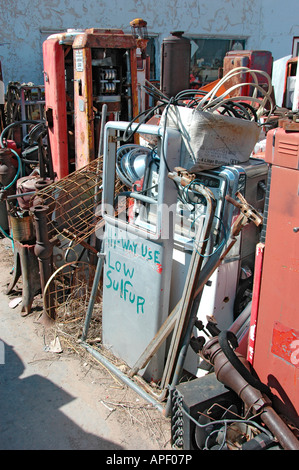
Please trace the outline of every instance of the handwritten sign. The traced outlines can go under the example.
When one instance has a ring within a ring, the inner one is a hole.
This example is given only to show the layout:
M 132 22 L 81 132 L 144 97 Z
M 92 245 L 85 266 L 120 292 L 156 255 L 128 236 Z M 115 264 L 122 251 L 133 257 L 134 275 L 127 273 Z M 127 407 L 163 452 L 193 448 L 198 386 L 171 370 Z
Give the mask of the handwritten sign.
M 147 239 L 138 234 L 128 233 L 123 229 L 107 222 L 105 228 L 105 237 L 104 241 L 105 261 L 103 272 L 102 336 L 103 346 L 116 356 L 120 358 L 130 366 L 134 365 L 147 346 L 157 333 L 168 313 L 169 301 L 169 291 L 167 283 L 170 279 L 164 268 L 173 251 L 166 249 L 165 244 Z M 163 344 L 141 373 L 146 375 L 148 380 L 156 380 L 161 377 L 165 356 L 165 344 Z
M 146 297 L 147 290 L 145 285 L 146 277 L 149 282 L 153 272 L 155 276 L 162 274 L 161 253 L 161 247 L 146 239 L 140 239 L 128 238 L 128 235 L 119 237 L 114 232 L 113 228 L 108 227 L 105 240 L 106 252 L 106 259 L 104 273 L 104 289 L 116 293 L 123 303 L 134 306 L 134 310 L 136 314 L 144 314 L 148 301 Z M 149 293 L 152 294 L 152 289 Z

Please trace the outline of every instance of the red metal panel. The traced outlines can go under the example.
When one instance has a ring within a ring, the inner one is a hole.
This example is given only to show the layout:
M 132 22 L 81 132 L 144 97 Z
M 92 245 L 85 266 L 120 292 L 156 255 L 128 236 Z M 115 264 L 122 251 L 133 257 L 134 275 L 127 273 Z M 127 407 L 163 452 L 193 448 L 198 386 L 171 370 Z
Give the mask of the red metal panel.
M 260 291 L 262 272 L 263 261 L 264 247 L 264 243 L 258 243 L 256 249 L 255 263 L 254 274 L 254 279 L 252 299 L 251 315 L 250 322 L 250 326 L 248 338 L 247 359 L 252 365 L 253 362 L 254 350 L 255 346 L 255 342 L 257 319 Z
M 59 43 L 58 39 L 54 38 L 52 39 L 47 39 L 43 44 L 44 78 L 45 76 L 45 106 L 49 130 L 49 137 L 53 162 L 53 167 L 58 179 L 62 178 L 69 173 L 68 156 L 67 121 L 65 78 L 64 49 Z
M 288 168 L 299 169 L 299 132 L 288 132 L 281 128 L 277 128 L 268 132 L 267 137 L 265 156 L 265 161 L 276 165 L 281 166 Z
M 291 359 L 297 360 L 299 351 L 298 341 L 299 321 L 298 309 L 299 299 L 299 199 L 298 191 L 299 185 L 299 174 L 297 170 L 280 167 L 272 165 L 272 169 L 268 216 L 260 296 L 256 332 L 256 339 L 253 363 L 254 368 L 261 380 L 270 386 L 274 394 L 277 407 L 280 411 L 294 421 L 298 426 L 299 398 L 298 382 L 299 378 L 299 367 Z
M 226 75 L 230 71 L 238 67 L 247 67 L 253 70 L 260 70 L 266 72 L 271 78 L 273 60 L 271 52 L 260 50 L 255 51 L 253 50 L 245 50 L 241 51 L 229 51 L 224 58 L 223 65 L 223 74 Z M 230 79 L 226 87 L 232 86 L 238 83 L 250 83 L 253 81 L 252 76 L 244 73 Z M 250 96 L 250 85 L 245 85 L 232 92 L 231 96 L 237 96 L 241 94 L 243 96 Z M 265 78 L 261 75 L 258 75 L 258 80 L 260 85 L 267 82 Z

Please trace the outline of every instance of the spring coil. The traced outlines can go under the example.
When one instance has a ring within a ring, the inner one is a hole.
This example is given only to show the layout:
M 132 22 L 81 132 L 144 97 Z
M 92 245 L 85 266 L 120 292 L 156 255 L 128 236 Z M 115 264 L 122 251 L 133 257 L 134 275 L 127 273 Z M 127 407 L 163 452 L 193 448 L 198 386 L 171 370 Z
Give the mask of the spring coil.
M 183 400 L 181 396 L 176 389 L 173 393 L 172 402 L 173 407 L 172 422 L 173 420 L 171 431 L 172 429 L 172 444 L 173 448 L 179 449 L 183 449 L 183 437 L 184 433 L 183 428 L 183 414 L 182 410 Z

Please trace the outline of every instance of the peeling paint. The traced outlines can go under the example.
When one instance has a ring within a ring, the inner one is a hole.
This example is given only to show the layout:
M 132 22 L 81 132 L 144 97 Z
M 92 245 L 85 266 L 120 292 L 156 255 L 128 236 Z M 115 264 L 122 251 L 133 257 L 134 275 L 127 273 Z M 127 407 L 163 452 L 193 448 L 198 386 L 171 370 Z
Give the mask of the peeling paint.
M 211 37 L 248 37 L 247 48 L 271 50 L 274 60 L 290 53 L 293 36 L 299 36 L 299 25 L 295 23 L 298 0 L 288 0 L 288 8 L 282 9 L 280 4 L 275 0 L 214 0 L 141 0 L 90 0 L 87 5 L 77 0 L 51 0 L 51 2 L 43 0 L 17 0 L 10 2 L 0 0 L 1 15 L 0 44 L 0 56 L 5 84 L 9 81 L 32 82 L 38 85 L 43 83 L 42 44 L 51 31 L 64 30 L 71 28 L 120 28 L 130 33 L 130 21 L 136 17 L 143 17 L 148 23 L 148 31 L 155 34 L 158 56 L 162 40 L 173 30 L 181 30 L 190 35 Z

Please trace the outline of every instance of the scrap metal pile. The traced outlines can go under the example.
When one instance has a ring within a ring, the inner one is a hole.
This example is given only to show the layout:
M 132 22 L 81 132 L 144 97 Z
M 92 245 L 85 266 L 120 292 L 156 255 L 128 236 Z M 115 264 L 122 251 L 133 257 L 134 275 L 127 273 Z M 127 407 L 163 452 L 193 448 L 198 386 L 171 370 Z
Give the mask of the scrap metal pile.
M 249 233 L 254 247 L 263 225 L 263 214 L 244 195 L 250 192 L 265 194 L 267 179 L 264 162 L 249 162 L 253 148 L 275 110 L 271 97 L 271 79 L 267 74 L 242 67 L 231 72 L 216 84 L 212 91 L 184 90 L 171 99 L 147 81 L 145 89 L 156 102 L 155 106 L 140 113 L 129 122 L 112 121 L 105 126 L 103 155 L 60 179 L 56 178 L 51 158 L 48 129 L 44 122 L 20 121 L 13 124 L 15 128 L 30 125 L 27 151 L 20 154 L 6 136 L 8 128 L 2 132 L 0 149 L 2 196 L 8 215 L 8 225 L 0 230 L 12 240 L 14 251 L 14 275 L 7 292 L 12 291 L 19 277 L 23 278 L 23 314 L 30 314 L 35 297 L 42 293 L 44 311 L 40 320 L 49 324 L 73 322 L 75 342 L 79 337 L 82 346 L 139 393 L 168 415 L 177 411 L 172 420 L 178 434 L 173 437 L 173 444 L 181 449 L 182 443 L 178 437 L 183 419 L 194 420 L 181 405 L 179 383 L 186 374 L 198 380 L 185 362 L 190 350 L 196 358 L 196 367 L 204 374 L 216 374 L 220 381 L 236 392 L 236 406 L 226 407 L 219 419 L 217 413 L 195 420 L 197 448 L 230 448 L 228 441 L 233 438 L 241 449 L 247 433 L 247 443 L 265 440 L 268 447 L 298 448 L 298 441 L 271 406 L 269 389 L 258 383 L 258 396 L 251 393 L 256 384 L 242 370 L 240 383 L 237 387 L 229 365 L 223 376 L 217 347 L 221 331 L 229 331 L 230 344 L 237 348 L 248 328 L 250 316 L 250 294 L 246 299 L 241 314 L 234 318 L 229 317 L 230 328 L 220 328 L 216 316 L 205 315 L 203 321 L 197 317 L 210 280 L 237 257 L 241 259 L 240 234 Z M 245 72 L 250 75 L 251 96 L 233 96 L 240 84 L 230 86 L 223 92 L 229 80 Z M 254 250 L 236 267 L 237 277 L 234 289 L 244 286 L 241 272 L 254 274 Z M 175 223 L 167 227 L 169 238 L 162 238 L 167 225 L 162 211 L 173 196 Z M 173 281 L 176 265 L 172 255 L 178 246 L 188 262 Z M 137 311 L 133 327 L 127 313 L 137 302 Z M 125 364 L 125 369 L 119 370 L 109 358 L 114 355 Z M 153 337 L 138 346 L 147 329 L 153 328 Z M 230 190 L 224 189 L 229 171 L 235 175 Z M 154 366 L 149 380 L 144 372 L 155 360 L 159 366 Z M 267 78 L 267 86 L 260 87 L 258 73 Z M 30 146 L 36 147 L 34 160 L 27 156 Z M 118 338 L 120 349 L 109 343 L 111 337 Z M 249 187 L 251 172 L 260 177 Z M 130 335 L 136 326 L 138 331 L 133 345 Z M 148 287 L 160 300 L 147 297 Z M 146 316 L 152 324 L 138 325 Z M 221 311 L 231 300 L 224 296 Z M 89 337 L 93 320 L 97 330 Z M 113 324 L 115 336 L 110 336 Z M 239 398 L 246 404 L 240 407 Z M 177 233 L 177 225 L 184 228 Z M 92 345 L 96 336 L 96 350 Z M 231 124 L 233 137 L 228 130 Z

